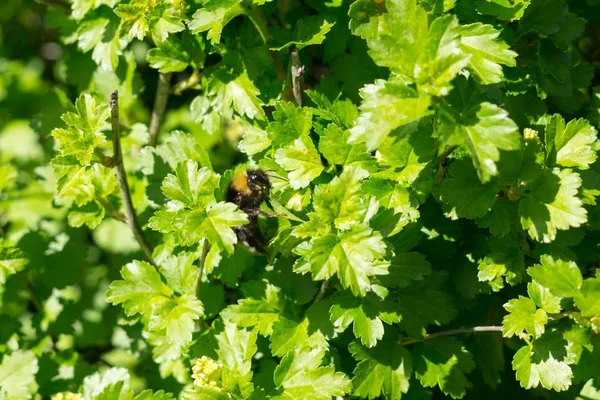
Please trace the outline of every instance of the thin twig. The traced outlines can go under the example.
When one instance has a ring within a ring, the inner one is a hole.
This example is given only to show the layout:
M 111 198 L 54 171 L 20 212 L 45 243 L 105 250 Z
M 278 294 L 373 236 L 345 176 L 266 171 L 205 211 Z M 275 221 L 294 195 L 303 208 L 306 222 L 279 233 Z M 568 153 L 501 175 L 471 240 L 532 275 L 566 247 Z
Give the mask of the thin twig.
M 108 200 L 103 198 L 99 196 L 95 198 L 105 209 L 109 213 L 112 218 L 118 221 L 125 223 L 127 223 L 127 220 L 124 214 L 119 211 L 113 207 Z
M 329 280 L 324 280 L 315 299 L 313 304 L 320 302 L 324 297 L 329 287 Z
M 110 108 L 112 131 L 113 153 L 113 157 L 116 163 L 116 173 L 120 188 L 121 195 L 125 209 L 126 221 L 137 240 L 141 249 L 150 263 L 156 267 L 152 255 L 152 251 L 144 236 L 138 221 L 136 213 L 133 205 L 122 155 L 122 151 L 120 142 L 119 121 L 118 98 L 118 91 L 115 90 L 111 95 L 110 100 Z
M 268 42 L 270 39 L 270 34 L 268 30 L 267 25 L 260 9 L 256 7 L 252 7 L 246 15 L 248 17 L 259 33 L 264 44 L 268 46 Z M 277 75 L 280 79 L 285 80 L 286 73 L 282 63 L 281 62 L 278 55 L 278 52 L 274 50 L 269 50 L 271 58 L 273 60 Z
M 112 168 L 116 165 L 115 160 L 113 157 L 109 157 L 104 154 L 100 149 L 96 148 L 94 151 L 94 155 L 96 155 L 102 165 L 108 168 Z
M 158 139 L 158 133 L 169 95 L 170 89 L 171 73 L 160 73 L 159 75 L 158 82 L 152 114 L 149 129 L 149 137 L 150 135 L 149 144 L 151 146 L 156 146 Z
M 201 282 L 203 277 L 206 259 L 208 253 L 210 249 L 210 245 L 206 237 L 203 244 L 202 253 L 199 264 L 199 272 L 197 281 L 196 286 L 196 295 L 197 299 L 200 299 L 201 287 Z M 197 322 L 198 330 L 202 330 L 205 325 L 204 320 L 200 317 Z
M 43 306 L 41 302 L 35 293 L 33 286 L 29 281 L 27 277 L 20 273 L 16 273 L 28 293 L 30 297 L 30 299 L 38 312 L 42 312 L 43 310 Z
M 209 244 L 207 239 L 205 237 L 203 245 L 202 252 L 202 253 L 199 264 L 199 272 L 197 281 L 196 286 L 196 296 L 199 300 L 200 297 L 201 281 L 203 277 L 204 272 L 204 268 L 207 255 L 210 249 L 210 244 Z
M 297 46 L 293 45 L 290 47 L 291 71 L 291 76 L 292 90 L 295 102 L 298 106 L 302 106 L 302 99 L 304 88 L 304 84 L 302 76 L 304 72 L 304 66 L 301 65 L 298 51 Z
M 38 3 L 53 7 L 58 8 L 67 13 L 70 13 L 71 9 L 70 5 L 67 3 L 61 0 L 37 0 Z
M 448 166 L 448 158 L 457 148 L 457 146 L 447 146 L 439 157 L 440 161 L 439 168 L 436 174 L 435 180 L 439 183 L 444 177 L 446 173 Z
M 202 72 L 194 71 L 188 78 L 184 80 L 179 82 L 172 87 L 171 94 L 177 95 L 181 95 L 184 91 L 195 86 L 199 84 L 202 78 Z
M 486 332 L 502 332 L 502 326 L 476 326 L 474 327 L 452 329 L 445 331 L 438 332 L 426 335 L 423 339 L 413 339 L 411 338 L 401 339 L 397 342 L 401 345 L 407 345 L 423 341 L 425 341 L 445 336 L 451 336 L 459 334 L 469 333 Z

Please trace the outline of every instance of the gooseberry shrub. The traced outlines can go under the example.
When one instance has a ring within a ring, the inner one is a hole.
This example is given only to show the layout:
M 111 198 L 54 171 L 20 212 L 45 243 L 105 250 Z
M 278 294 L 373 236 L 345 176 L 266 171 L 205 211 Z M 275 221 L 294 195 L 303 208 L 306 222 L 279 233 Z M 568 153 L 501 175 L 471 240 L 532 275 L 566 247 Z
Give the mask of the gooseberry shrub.
M 7 0 L 0 8 L 0 298 L 0 399 L 355 399 L 503 398 L 507 396 L 600 399 L 600 169 L 597 130 L 599 121 L 600 3 L 594 0 L 50 0 Z M 235 234 L 249 224 L 249 216 L 225 196 L 233 176 L 258 167 L 270 174 L 270 197 L 262 206 L 257 228 L 268 240 L 268 255 L 250 252 Z

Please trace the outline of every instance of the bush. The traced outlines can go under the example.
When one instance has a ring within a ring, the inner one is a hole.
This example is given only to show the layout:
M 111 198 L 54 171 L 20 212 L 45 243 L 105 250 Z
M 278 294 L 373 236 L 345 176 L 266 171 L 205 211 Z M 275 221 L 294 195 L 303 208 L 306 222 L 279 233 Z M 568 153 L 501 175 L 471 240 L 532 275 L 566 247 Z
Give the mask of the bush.
M 600 3 L 594 0 L 188 0 L 7 0 L 0 5 L 0 350 L 0 399 L 180 399 L 479 398 L 531 397 L 592 399 L 600 397 L 600 209 L 595 202 L 600 192 L 599 123 Z M 269 176 L 270 194 L 260 206 L 241 202 L 238 196 L 260 203 L 266 187 L 245 180 L 259 169 Z

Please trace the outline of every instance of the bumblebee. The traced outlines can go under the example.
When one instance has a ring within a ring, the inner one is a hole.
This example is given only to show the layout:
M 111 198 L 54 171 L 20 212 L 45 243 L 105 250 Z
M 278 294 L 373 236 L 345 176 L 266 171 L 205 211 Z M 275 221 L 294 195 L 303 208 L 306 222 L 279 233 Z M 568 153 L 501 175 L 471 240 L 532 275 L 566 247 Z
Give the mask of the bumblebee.
M 235 204 L 248 215 L 249 220 L 248 224 L 233 228 L 240 243 L 254 253 L 267 254 L 267 243 L 258 223 L 258 215 L 264 215 L 268 217 L 274 216 L 259 209 L 261 205 L 269 196 L 271 186 L 268 174 L 262 170 L 258 169 L 256 170 L 249 170 L 236 174 L 232 179 L 228 187 L 226 195 L 226 200 Z

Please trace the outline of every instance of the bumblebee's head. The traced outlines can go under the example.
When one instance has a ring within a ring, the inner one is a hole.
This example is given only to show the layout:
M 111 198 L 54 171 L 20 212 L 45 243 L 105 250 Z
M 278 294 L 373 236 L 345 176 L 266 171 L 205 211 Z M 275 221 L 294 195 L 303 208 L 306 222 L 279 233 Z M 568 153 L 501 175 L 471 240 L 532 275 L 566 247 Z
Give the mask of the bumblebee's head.
M 269 195 L 270 184 L 268 175 L 265 171 L 258 169 L 256 170 L 248 170 L 247 175 L 248 185 L 253 193 L 256 193 L 266 197 Z

